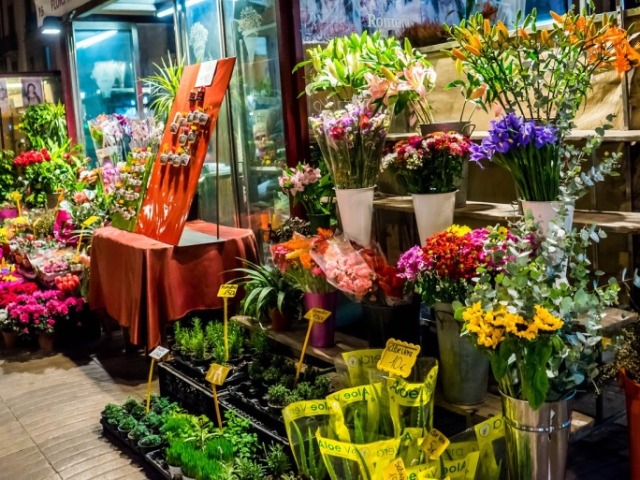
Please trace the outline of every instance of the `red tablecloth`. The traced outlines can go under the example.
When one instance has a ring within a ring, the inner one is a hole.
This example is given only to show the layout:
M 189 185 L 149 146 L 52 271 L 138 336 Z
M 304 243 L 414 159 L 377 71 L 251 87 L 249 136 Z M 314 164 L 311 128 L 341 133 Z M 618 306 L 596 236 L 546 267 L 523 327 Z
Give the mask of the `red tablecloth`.
M 222 299 L 217 297 L 219 286 L 233 277 L 225 271 L 241 266 L 238 256 L 256 262 L 258 257 L 256 240 L 253 231 L 221 226 L 220 236 L 225 242 L 184 247 L 176 247 L 136 234 L 109 227 L 98 229 L 94 235 L 91 248 L 90 283 L 90 305 L 92 309 L 103 309 L 122 326 L 130 328 L 130 341 L 135 344 L 146 344 L 151 349 L 160 343 L 167 322 L 178 319 L 195 310 L 222 308 Z M 201 221 L 187 222 L 187 227 L 193 230 L 216 236 L 216 225 Z

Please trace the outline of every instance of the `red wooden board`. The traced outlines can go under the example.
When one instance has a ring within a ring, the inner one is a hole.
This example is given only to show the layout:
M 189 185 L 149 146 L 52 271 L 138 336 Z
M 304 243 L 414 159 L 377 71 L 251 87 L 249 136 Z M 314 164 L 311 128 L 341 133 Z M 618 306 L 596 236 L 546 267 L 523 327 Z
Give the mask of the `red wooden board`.
M 136 223 L 135 232 L 171 245 L 178 245 L 180 240 L 192 201 L 196 191 L 199 178 L 213 130 L 217 121 L 221 105 L 229 84 L 235 63 L 235 57 L 218 60 L 212 86 L 206 87 L 203 105 L 204 109 L 211 117 L 194 152 L 188 165 L 178 167 L 168 164 L 162 165 L 159 160 L 165 145 L 174 145 L 175 135 L 170 132 L 170 126 L 177 112 L 189 112 L 188 94 L 194 87 L 200 66 L 199 64 L 185 67 L 178 91 L 168 119 L 163 138 L 155 160 L 148 189 Z

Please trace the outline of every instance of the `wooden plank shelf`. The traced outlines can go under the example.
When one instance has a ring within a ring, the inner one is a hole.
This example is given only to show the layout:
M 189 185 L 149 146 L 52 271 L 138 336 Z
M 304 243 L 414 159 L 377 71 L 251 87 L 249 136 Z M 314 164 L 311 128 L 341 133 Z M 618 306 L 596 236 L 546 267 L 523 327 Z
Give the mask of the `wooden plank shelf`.
M 603 141 L 612 143 L 617 142 L 625 142 L 632 143 L 640 141 L 640 130 L 606 130 Z M 579 141 L 591 136 L 595 135 L 595 130 L 576 130 L 571 131 L 565 138 L 566 140 L 573 141 Z M 414 132 L 410 132 L 406 133 L 392 133 L 387 135 L 387 141 L 399 141 L 418 134 Z M 488 131 L 476 131 L 471 136 L 471 140 L 482 140 L 488 136 Z
M 597 211 L 593 210 L 575 210 L 573 225 L 582 226 L 596 224 L 602 229 L 612 233 L 629 234 L 640 234 L 640 212 Z M 511 204 L 467 201 L 467 205 L 456 209 L 455 218 L 472 218 L 495 223 L 511 219 L 515 219 L 520 216 L 517 207 Z M 379 209 L 409 213 L 414 212 L 411 196 L 396 196 L 374 200 L 374 207 Z

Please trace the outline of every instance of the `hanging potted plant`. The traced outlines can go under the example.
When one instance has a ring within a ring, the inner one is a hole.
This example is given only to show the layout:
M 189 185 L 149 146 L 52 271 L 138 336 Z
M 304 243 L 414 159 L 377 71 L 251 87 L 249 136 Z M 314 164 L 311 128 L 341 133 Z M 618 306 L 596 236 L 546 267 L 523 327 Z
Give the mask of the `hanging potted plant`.
M 319 252 L 327 251 L 328 241 L 334 234 L 329 230 L 318 229 L 318 234 L 307 238 L 296 233 L 290 241 L 277 244 L 271 247 L 273 263 L 282 273 L 290 284 L 303 293 L 305 310 L 307 311 L 313 308 L 321 308 L 330 312 L 330 316 L 322 323 L 314 323 L 310 335 L 309 341 L 312 347 L 327 348 L 334 345 L 335 326 L 337 303 L 337 292 L 333 285 L 328 282 L 324 273 L 312 256 L 312 251 Z
M 382 170 L 389 170 L 401 178 L 406 184 L 407 191 L 412 194 L 415 215 L 421 242 L 431 235 L 452 225 L 455 206 L 455 196 L 462 176 L 463 166 L 472 144 L 469 138 L 454 132 L 437 132 L 422 138 L 418 136 L 396 143 L 392 152 L 385 156 L 382 163 Z
M 599 325 L 605 308 L 616 302 L 619 288 L 615 281 L 610 281 L 604 286 L 592 282 L 587 252 L 592 247 L 591 240 L 600 238 L 594 227 L 579 232 L 573 231 L 560 236 L 554 235 L 550 241 L 538 243 L 533 235 L 535 224 L 529 221 L 520 221 L 513 225 L 506 239 L 506 249 L 488 254 L 487 262 L 505 261 L 503 271 L 493 277 L 480 269 L 476 285 L 463 306 L 458 302 L 455 314 L 457 319 L 464 322 L 463 330 L 475 346 L 488 355 L 494 376 L 500 388 L 506 436 L 507 462 L 510 477 L 524 480 L 546 478 L 550 480 L 564 479 L 572 410 L 571 400 L 577 388 L 583 388 L 593 382 L 598 372 Z M 569 259 L 568 277 L 564 277 L 553 267 L 556 249 L 562 249 Z M 584 324 L 584 331 L 576 330 L 578 316 Z M 505 234 L 494 229 L 488 238 Z

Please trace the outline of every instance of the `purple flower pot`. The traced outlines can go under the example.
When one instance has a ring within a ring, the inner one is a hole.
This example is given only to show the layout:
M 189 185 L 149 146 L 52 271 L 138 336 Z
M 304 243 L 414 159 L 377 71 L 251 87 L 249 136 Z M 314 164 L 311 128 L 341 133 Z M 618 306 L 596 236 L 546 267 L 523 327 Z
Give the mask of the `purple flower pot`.
M 304 293 L 305 309 L 309 310 L 313 308 L 320 308 L 332 312 L 332 315 L 326 319 L 324 323 L 314 323 L 310 336 L 310 345 L 317 348 L 325 348 L 332 347 L 335 343 L 334 339 L 335 329 L 335 317 L 337 298 L 337 291 L 327 293 Z

